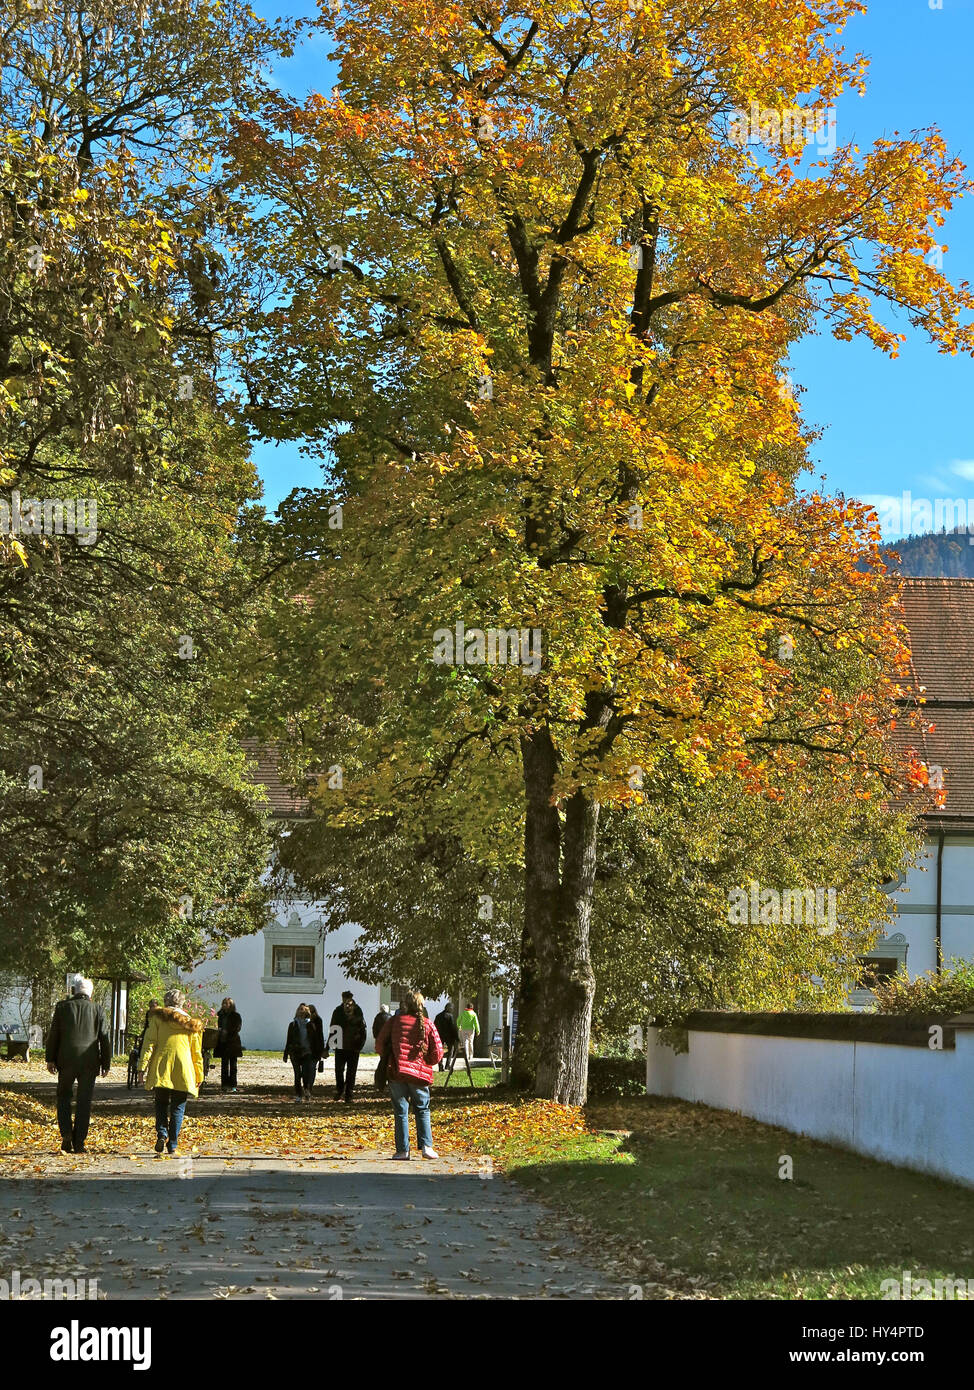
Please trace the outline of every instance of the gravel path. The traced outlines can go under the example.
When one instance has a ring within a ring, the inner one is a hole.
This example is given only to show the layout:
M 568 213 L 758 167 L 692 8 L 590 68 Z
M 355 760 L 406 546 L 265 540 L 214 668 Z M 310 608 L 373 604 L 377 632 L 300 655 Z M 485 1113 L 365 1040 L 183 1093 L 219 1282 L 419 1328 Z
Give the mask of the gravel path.
M 330 1299 L 456 1299 L 483 1298 L 625 1299 L 628 1288 L 575 1260 L 570 1232 L 560 1232 L 550 1211 L 527 1198 L 502 1177 L 483 1177 L 476 1163 L 460 1160 L 392 1162 L 381 1156 L 315 1161 L 236 1155 L 231 1158 L 99 1158 L 80 1165 L 78 1159 L 44 1159 L 45 1177 L 13 1177 L 0 1184 L 0 1269 L 31 1279 L 97 1279 L 97 1296 L 110 1299 L 307 1298 Z
M 558 1217 L 494 1171 L 488 1158 L 445 1153 L 438 1160 L 391 1161 L 392 1117 L 372 1089 L 371 1067 L 363 1066 L 362 1103 L 348 1111 L 331 1101 L 333 1073 L 328 1064 L 311 1106 L 288 1103 L 292 1070 L 277 1059 L 245 1059 L 240 1094 L 222 1094 L 211 1082 L 190 1108 L 199 1118 L 188 1153 L 156 1158 L 151 1150 L 150 1101 L 144 1090 L 128 1091 L 118 1068 L 96 1086 L 89 1150 L 84 1156 L 59 1154 L 52 1118 L 55 1081 L 36 1060 L 30 1067 L 3 1065 L 0 1078 L 18 1096 L 36 1098 L 48 1110 L 43 1143 L 0 1155 L 0 1279 L 96 1280 L 96 1297 L 111 1299 L 470 1299 L 627 1299 L 632 1289 L 577 1256 L 578 1239 Z

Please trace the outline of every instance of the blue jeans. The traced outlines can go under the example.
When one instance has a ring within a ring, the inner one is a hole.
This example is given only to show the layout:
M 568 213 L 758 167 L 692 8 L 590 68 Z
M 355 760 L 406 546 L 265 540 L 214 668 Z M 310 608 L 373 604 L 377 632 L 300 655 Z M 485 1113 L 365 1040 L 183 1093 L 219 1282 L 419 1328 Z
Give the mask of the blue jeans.
M 155 1106 L 155 1116 L 157 1135 L 165 1142 L 170 1153 L 176 1150 L 185 1112 L 188 1093 L 157 1086 L 154 1090 Z
M 409 1153 L 408 1111 L 411 1102 L 415 1114 L 417 1142 L 420 1149 L 432 1148 L 432 1133 L 429 1109 L 430 1103 L 430 1085 L 390 1079 L 388 1085 L 394 1111 L 396 1153 Z

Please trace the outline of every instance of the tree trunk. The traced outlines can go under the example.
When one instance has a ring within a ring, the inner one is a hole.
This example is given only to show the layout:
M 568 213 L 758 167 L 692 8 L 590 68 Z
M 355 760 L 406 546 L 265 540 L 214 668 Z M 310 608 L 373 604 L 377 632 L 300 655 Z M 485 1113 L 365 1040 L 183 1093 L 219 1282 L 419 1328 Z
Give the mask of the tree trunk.
M 534 1094 L 566 1104 L 583 1104 L 586 1098 L 588 1052 L 594 984 L 589 935 L 597 849 L 598 806 L 579 792 L 572 796 L 566 807 L 564 830 L 551 800 L 556 766 L 556 753 L 546 730 L 542 730 L 522 742 L 526 798 L 525 879 L 525 925 L 533 944 L 537 971 L 538 1008 L 533 1019 L 529 1052 L 537 1054 Z
M 543 729 L 522 739 L 522 759 L 526 799 L 524 919 L 523 941 L 527 949 L 522 954 L 514 1076 L 516 1085 L 534 1090 L 545 1026 L 539 945 L 551 935 L 557 912 L 559 881 L 561 828 L 559 816 L 551 801 L 556 762 L 555 750 L 547 731 Z
M 517 1014 L 517 1026 L 511 1063 L 510 1080 L 517 1089 L 533 1090 L 538 1060 L 538 1047 L 540 1035 L 540 992 L 537 974 L 537 966 L 533 940 L 525 922 L 522 928 L 518 985 L 515 995 Z

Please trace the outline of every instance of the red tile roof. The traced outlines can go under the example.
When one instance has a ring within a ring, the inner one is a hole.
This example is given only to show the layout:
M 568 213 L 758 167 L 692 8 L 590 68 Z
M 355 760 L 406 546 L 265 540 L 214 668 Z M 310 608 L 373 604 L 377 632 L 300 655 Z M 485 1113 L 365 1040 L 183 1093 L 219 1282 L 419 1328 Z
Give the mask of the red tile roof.
M 252 781 L 263 786 L 269 802 L 269 813 L 276 818 L 289 818 L 306 816 L 308 812 L 308 801 L 298 795 L 295 787 L 285 784 L 280 775 L 277 751 L 273 745 L 261 744 L 257 739 L 243 739 L 241 745 L 254 766 L 251 772 Z
M 902 730 L 902 747 L 912 746 L 929 768 L 942 767 L 946 798 L 942 809 L 924 813 L 925 822 L 974 822 L 974 579 L 904 578 L 901 595 L 902 617 L 908 631 L 916 690 L 923 698 L 920 727 Z

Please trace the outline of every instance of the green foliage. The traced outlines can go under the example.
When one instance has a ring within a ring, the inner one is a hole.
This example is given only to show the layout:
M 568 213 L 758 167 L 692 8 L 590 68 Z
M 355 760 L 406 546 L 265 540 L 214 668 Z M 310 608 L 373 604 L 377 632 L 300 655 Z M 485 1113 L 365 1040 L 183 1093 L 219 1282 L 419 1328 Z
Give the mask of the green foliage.
M 633 1045 L 630 1034 L 616 1036 L 605 1036 L 599 1039 L 598 1044 L 595 1050 L 599 1057 L 629 1060 L 645 1057 L 645 1053 Z
M 253 107 L 263 58 L 287 45 L 234 0 L 215 11 L 205 0 L 129 4 L 127 0 L 18 6 L 0 38 L 0 146 L 0 485 L 23 500 L 86 501 L 91 531 L 54 533 L 35 511 L 24 533 L 0 537 L 0 948 L 9 967 L 29 976 L 193 961 L 208 944 L 261 926 L 266 911 L 264 814 L 238 743 L 245 693 L 236 673 L 260 607 L 255 584 L 263 553 L 247 437 L 220 382 L 229 360 L 220 335 L 239 331 L 244 309 L 229 269 L 235 211 L 218 187 L 212 156 L 233 113 Z
M 521 930 L 521 881 L 516 869 L 504 871 L 473 860 L 454 836 L 432 832 L 417 836 L 392 816 L 357 827 L 335 825 L 326 816 L 295 826 L 279 845 L 277 891 L 285 895 L 291 883 L 322 904 L 322 917 L 328 931 L 353 921 L 361 928 L 353 945 L 338 957 L 351 978 L 376 983 L 390 979 L 416 981 L 426 995 L 468 992 L 487 980 L 499 991 L 516 973 Z
M 597 982 L 592 1031 L 596 1038 L 618 1034 L 652 1014 L 664 1022 L 679 1019 L 693 1009 L 831 1010 L 844 1006 L 852 961 L 872 944 L 891 915 L 889 897 L 878 887 L 916 853 L 920 840 L 907 815 L 890 813 L 879 800 L 861 799 L 825 767 L 807 769 L 805 786 L 784 785 L 779 801 L 746 793 L 736 777 L 720 777 L 698 786 L 677 772 L 646 788 L 646 801 L 638 812 L 605 817 L 593 915 L 593 953 Z M 821 934 L 817 925 L 729 921 L 728 894 L 751 881 L 780 890 L 816 886 L 835 888 L 838 924 L 835 933 Z
M 592 1101 L 644 1095 L 646 1091 L 646 1062 L 644 1057 L 629 1057 L 595 1056 L 589 1058 L 588 1079 L 588 1099 Z
M 932 971 L 912 979 L 903 974 L 897 974 L 872 986 L 879 1012 L 903 1015 L 936 1015 L 949 1016 L 974 1009 L 974 962 L 952 957 L 940 974 Z

